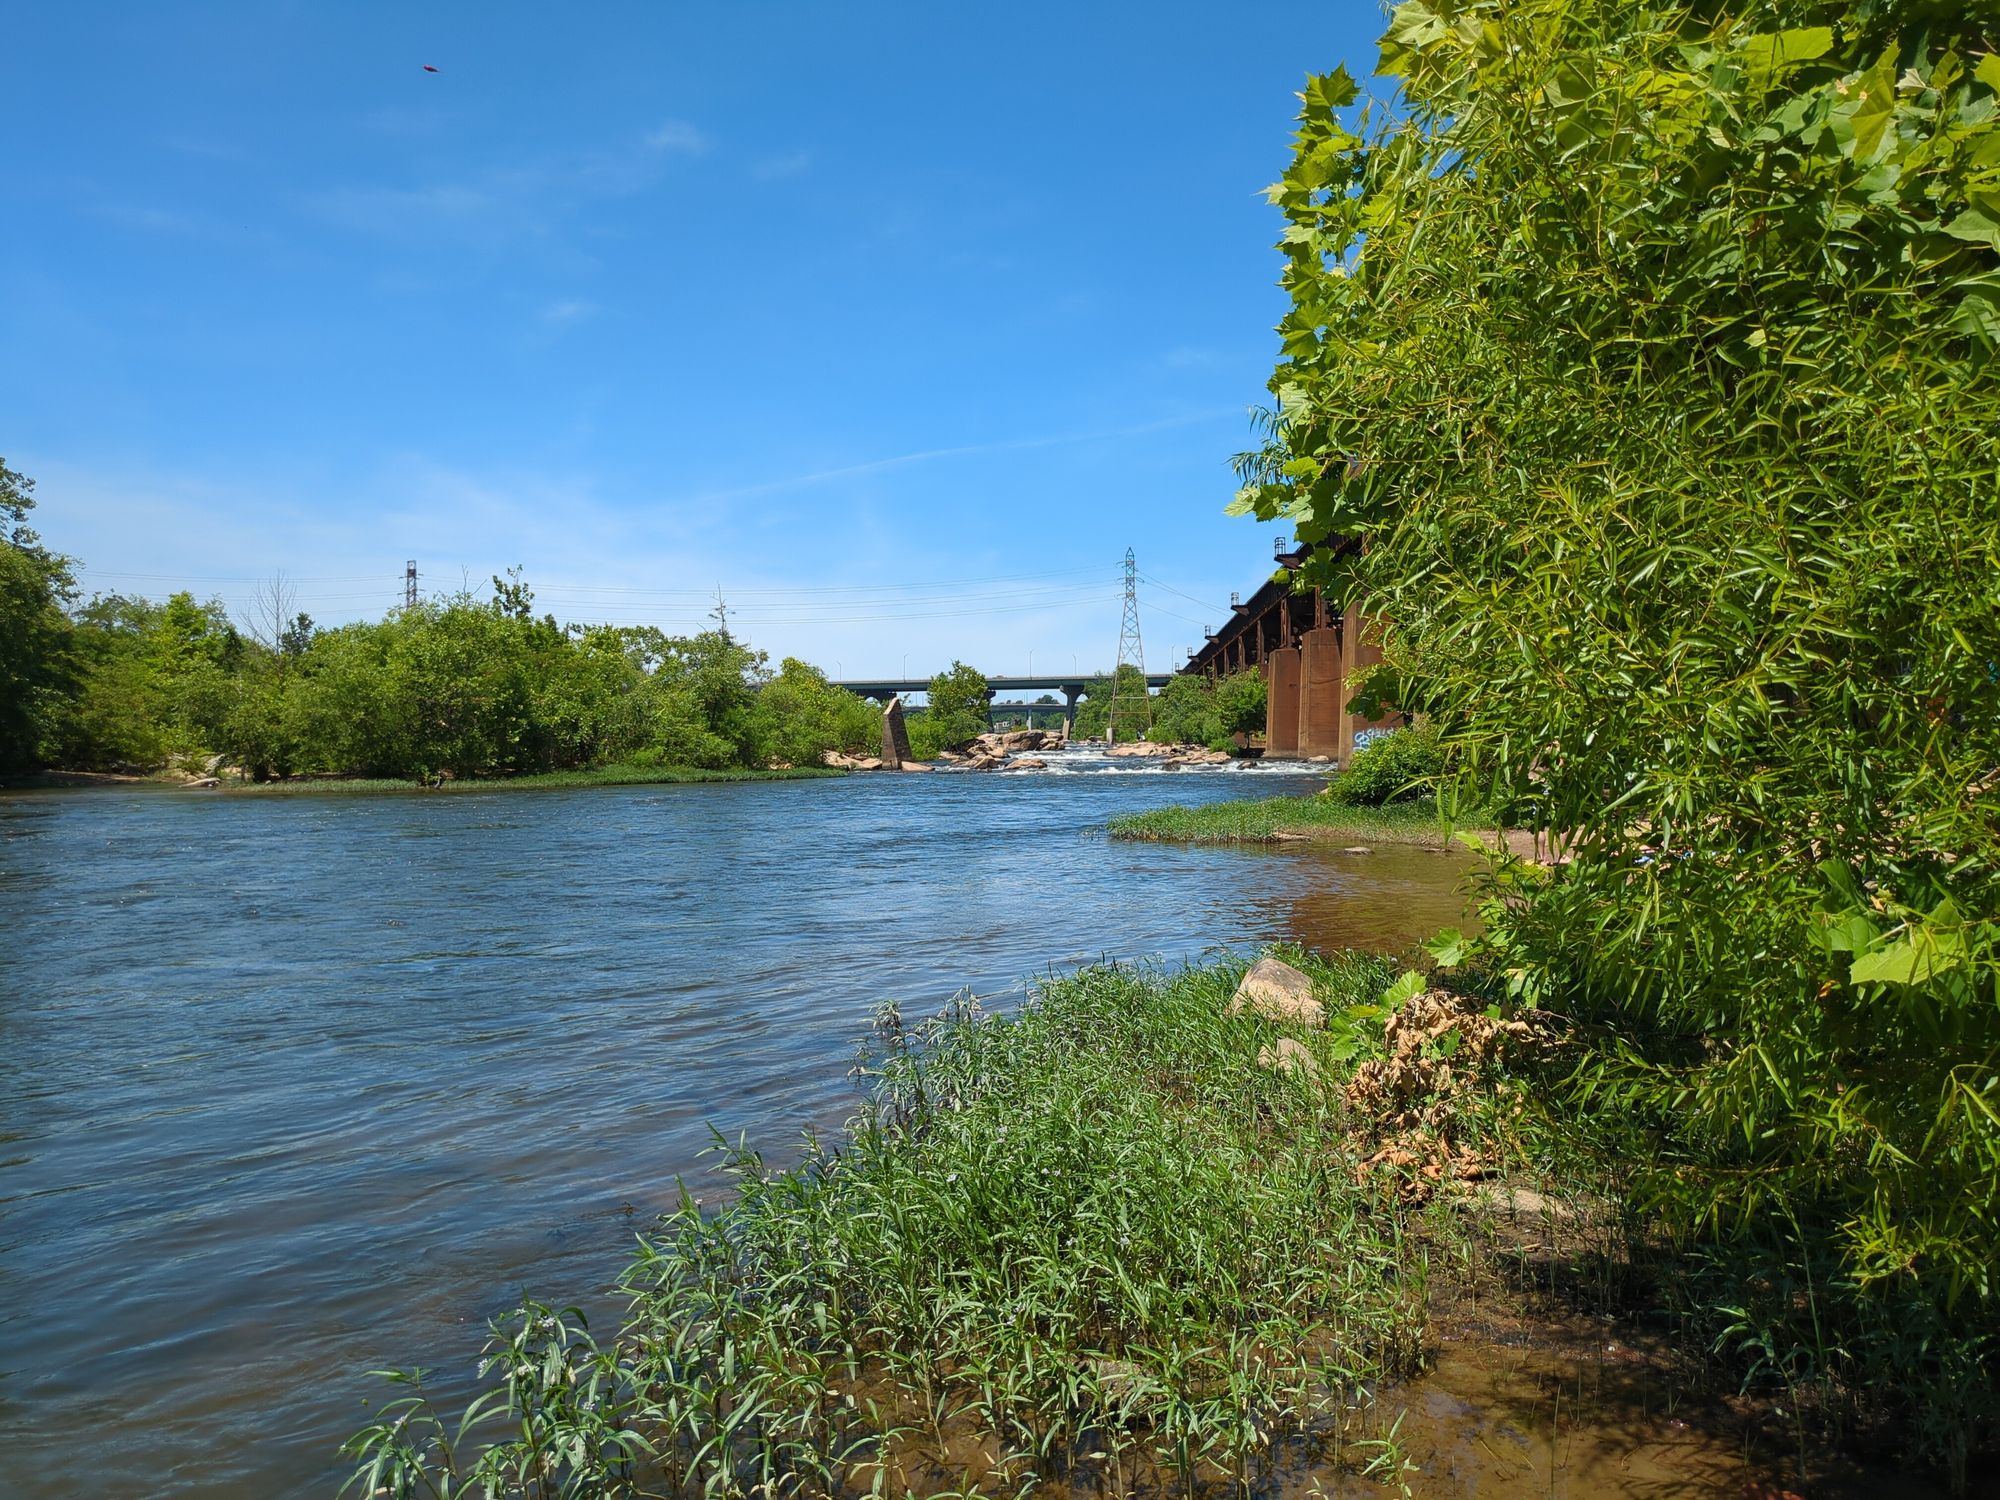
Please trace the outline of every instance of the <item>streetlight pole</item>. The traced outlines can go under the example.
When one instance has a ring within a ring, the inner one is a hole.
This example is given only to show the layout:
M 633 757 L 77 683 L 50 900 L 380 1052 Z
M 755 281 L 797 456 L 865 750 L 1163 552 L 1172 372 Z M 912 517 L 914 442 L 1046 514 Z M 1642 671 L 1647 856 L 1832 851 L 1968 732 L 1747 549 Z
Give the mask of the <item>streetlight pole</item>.
M 908 654 L 907 652 L 902 655 L 902 659 L 901 675 L 906 679 L 908 675 L 907 668 L 907 658 Z

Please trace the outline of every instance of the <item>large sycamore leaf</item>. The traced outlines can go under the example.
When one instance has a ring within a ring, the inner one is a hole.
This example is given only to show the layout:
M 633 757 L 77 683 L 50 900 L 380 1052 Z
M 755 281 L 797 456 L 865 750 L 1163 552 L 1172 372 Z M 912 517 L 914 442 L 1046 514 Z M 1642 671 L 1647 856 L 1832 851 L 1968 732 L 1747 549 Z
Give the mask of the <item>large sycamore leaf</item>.
M 1948 900 L 1941 902 L 1926 921 L 1910 926 L 1904 937 L 1877 950 L 1857 956 L 1849 967 L 1851 983 L 1920 984 L 1964 964 L 1968 957 L 1962 930 L 1962 921 L 1955 906 Z
M 1394 10 L 1387 33 L 1381 38 L 1377 74 L 1392 76 L 1404 73 L 1413 54 L 1447 36 L 1451 28 L 1421 0 L 1406 0 Z
M 1802 63 L 1822 57 L 1833 48 L 1833 32 L 1829 27 L 1809 27 L 1755 35 L 1745 39 L 1740 45 L 1739 56 L 1746 83 L 1751 90 L 1761 92 Z

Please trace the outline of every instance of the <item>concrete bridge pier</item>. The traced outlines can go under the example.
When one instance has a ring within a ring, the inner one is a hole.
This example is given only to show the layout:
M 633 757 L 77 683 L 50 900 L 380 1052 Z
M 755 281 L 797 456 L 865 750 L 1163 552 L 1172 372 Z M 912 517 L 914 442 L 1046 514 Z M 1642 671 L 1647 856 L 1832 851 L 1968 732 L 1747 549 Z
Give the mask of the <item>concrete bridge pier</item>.
M 1294 646 L 1282 646 L 1270 652 L 1266 664 L 1267 696 L 1266 759 L 1294 758 L 1299 754 L 1301 693 L 1301 648 Z
M 1301 635 L 1297 751 L 1300 756 L 1333 758 L 1339 756 L 1346 691 L 1339 631 L 1329 626 L 1306 631 Z
M 1348 764 L 1354 752 L 1356 732 L 1365 729 L 1386 727 L 1396 721 L 1390 718 L 1374 719 L 1346 711 L 1344 698 L 1352 693 L 1351 680 L 1356 674 L 1382 660 L 1378 622 L 1363 616 L 1358 608 L 1351 606 L 1344 613 L 1342 631 L 1344 675 L 1350 683 L 1344 690 L 1339 732 L 1338 762 L 1343 766 Z

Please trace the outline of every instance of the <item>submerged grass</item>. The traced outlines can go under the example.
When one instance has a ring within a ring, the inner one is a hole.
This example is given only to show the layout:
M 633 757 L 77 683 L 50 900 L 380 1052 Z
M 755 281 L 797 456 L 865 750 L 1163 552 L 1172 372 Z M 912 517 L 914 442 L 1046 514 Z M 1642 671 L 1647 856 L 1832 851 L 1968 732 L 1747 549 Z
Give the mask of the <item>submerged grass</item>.
M 826 768 L 752 769 L 717 769 L 617 765 L 581 770 L 550 772 L 500 778 L 478 778 L 429 783 L 396 779 L 312 777 L 262 783 L 244 783 L 226 788 L 230 795 L 319 795 L 392 792 L 459 792 L 666 784 L 719 783 L 815 779 L 840 776 L 846 773 Z
M 1368 1464 L 1380 1435 L 1365 1390 L 1414 1366 L 1422 1339 L 1430 1228 L 1359 1185 L 1336 1087 L 1258 1066 L 1270 1024 L 1222 1014 L 1240 963 L 1171 973 L 1105 966 L 1048 981 L 1015 1016 L 991 1017 L 970 1000 L 911 1030 L 892 1009 L 881 1015 L 866 1102 L 839 1148 L 812 1143 L 799 1167 L 770 1173 L 754 1151 L 725 1148 L 737 1192 L 721 1210 L 705 1213 L 686 1197 L 643 1241 L 622 1282 L 630 1313 L 615 1339 L 595 1343 L 576 1314 L 532 1303 L 495 1325 L 481 1370 L 486 1389 L 461 1419 L 432 1408 L 419 1371 L 390 1374 L 404 1390 L 348 1446 L 361 1496 L 1016 1494 L 1052 1479 L 1119 1492 L 1249 1487 L 1282 1463 Z M 1331 1081 L 1378 1038 L 1369 1006 L 1392 972 L 1374 958 L 1291 956 L 1311 971 L 1335 1022 L 1297 1035 Z
M 1292 835 L 1329 839 L 1352 837 L 1434 844 L 1449 843 L 1450 829 L 1430 799 L 1378 807 L 1349 806 L 1317 794 L 1214 803 L 1199 807 L 1171 806 L 1127 815 L 1110 821 L 1108 831 L 1113 838 L 1198 843 L 1270 842 Z

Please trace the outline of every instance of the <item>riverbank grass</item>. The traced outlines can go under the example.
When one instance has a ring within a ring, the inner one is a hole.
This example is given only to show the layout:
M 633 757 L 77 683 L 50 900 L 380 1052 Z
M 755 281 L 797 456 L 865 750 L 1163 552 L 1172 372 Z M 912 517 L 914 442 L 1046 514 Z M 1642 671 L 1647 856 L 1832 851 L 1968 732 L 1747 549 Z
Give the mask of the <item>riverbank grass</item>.
M 1322 794 L 1220 802 L 1199 806 L 1169 806 L 1122 816 L 1107 824 L 1111 838 L 1193 843 L 1281 842 L 1291 838 L 1346 842 L 1373 840 L 1440 845 L 1450 842 L 1453 826 L 1445 821 L 1430 798 L 1375 807 L 1342 804 Z
M 735 1191 L 718 1211 L 684 1201 L 645 1238 L 623 1281 L 630 1316 L 614 1338 L 595 1342 L 578 1316 L 533 1303 L 495 1324 L 482 1369 L 487 1386 L 465 1420 L 434 1411 L 417 1372 L 394 1374 L 399 1393 L 350 1444 L 356 1494 L 1009 1494 L 1058 1478 L 1077 1489 L 1256 1484 L 1284 1465 L 1331 1463 L 1361 1470 L 1390 1451 L 1364 1392 L 1413 1368 L 1423 1343 L 1428 1257 L 1450 1228 L 1358 1183 L 1356 1148 L 1344 1132 L 1338 1080 L 1381 1039 L 1375 1001 L 1393 975 L 1379 959 L 1290 956 L 1311 973 L 1331 1024 L 1289 1034 L 1320 1070 L 1273 1071 L 1258 1059 L 1279 1037 L 1273 1023 L 1225 1012 L 1241 963 L 1171 973 L 1106 966 L 1050 980 L 1012 1017 L 990 1016 L 968 1001 L 913 1029 L 892 1009 L 880 1016 L 866 1102 L 841 1145 L 812 1144 L 800 1166 L 774 1173 L 749 1149 L 724 1148 Z
M 261 783 L 247 782 L 224 786 L 227 795 L 283 796 L 397 792 L 469 792 L 667 784 L 695 784 L 818 779 L 842 776 L 845 772 L 823 768 L 751 769 L 719 769 L 615 765 L 597 768 L 502 777 L 471 778 L 429 783 L 399 779 L 307 777 Z

